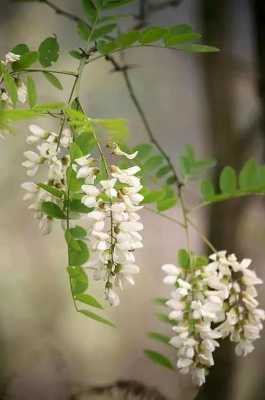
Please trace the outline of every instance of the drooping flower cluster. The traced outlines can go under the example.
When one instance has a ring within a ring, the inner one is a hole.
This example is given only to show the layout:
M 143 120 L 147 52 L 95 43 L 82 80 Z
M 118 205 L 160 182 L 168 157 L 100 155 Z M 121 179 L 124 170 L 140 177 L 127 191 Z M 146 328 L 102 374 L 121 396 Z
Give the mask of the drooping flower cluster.
M 253 341 L 259 338 L 262 327 L 262 321 L 265 317 L 264 311 L 257 308 L 258 304 L 256 299 L 257 293 L 254 285 L 263 283 L 249 267 L 251 260 L 245 259 L 239 262 L 234 254 L 226 256 L 225 250 L 210 256 L 210 264 L 197 267 L 191 263 L 190 268 L 183 268 L 170 264 L 166 264 L 161 268 L 166 274 L 164 282 L 175 286 L 166 304 L 171 310 L 168 318 L 175 322 L 172 328 L 175 334 L 169 343 L 177 349 L 177 366 L 183 374 L 191 373 L 194 381 L 199 385 L 203 384 L 209 369 L 214 363 L 213 352 L 219 345 L 219 340 L 227 336 L 236 344 L 236 355 L 246 355 L 254 349 Z
M 143 200 L 143 196 L 139 192 L 142 188 L 140 180 L 136 175 L 140 170 L 139 166 L 135 166 L 125 169 L 121 169 L 116 166 L 111 166 L 111 170 L 107 172 L 107 179 L 97 179 L 97 169 L 94 161 L 89 154 L 76 160 L 76 167 L 77 177 L 85 178 L 85 183 L 81 188 L 84 194 L 82 198 L 82 203 L 94 210 L 86 214 L 85 218 L 89 224 L 89 245 L 91 252 L 91 258 L 87 266 L 94 269 L 94 275 L 95 279 L 103 279 L 105 282 L 105 295 L 110 304 L 114 306 L 118 305 L 120 301 L 118 295 L 114 289 L 116 285 L 122 289 L 125 282 L 134 283 L 133 275 L 139 272 L 139 268 L 135 263 L 134 250 L 142 247 L 142 237 L 139 232 L 143 229 L 143 224 L 139 222 L 140 218 L 137 212 L 143 207 L 138 204 Z
M 66 184 L 66 172 L 70 162 L 69 150 L 68 149 L 71 142 L 71 131 L 66 127 L 62 132 L 59 147 L 58 144 L 58 134 L 52 131 L 44 129 L 36 125 L 30 125 L 29 127 L 30 133 L 26 140 L 29 145 L 34 145 L 36 149 L 26 151 L 24 154 L 26 160 L 21 164 L 26 168 L 28 177 L 35 177 L 41 166 L 46 168 L 47 177 L 44 183 L 54 187 L 60 190 L 65 190 Z M 22 188 L 28 192 L 24 197 L 24 200 L 32 201 L 28 208 L 34 212 L 34 217 L 39 220 L 39 226 L 43 234 L 47 234 L 51 231 L 52 221 L 48 216 L 43 213 L 41 208 L 44 201 L 55 201 L 55 199 L 46 191 L 42 189 L 34 182 L 29 181 L 22 184 Z
M 17 86 L 17 100 L 23 104 L 27 101 L 27 88 L 25 84 L 22 80 L 17 78 L 15 82 Z M 8 68 L 8 66 L 20 60 L 20 55 L 15 54 L 12 52 L 8 52 L 5 57 L 6 58 L 0 62 L 3 64 L 4 68 Z M 13 103 L 12 100 L 8 94 L 7 89 L 3 86 L 4 87 L 0 87 L 0 99 L 6 106 L 7 107 L 12 107 Z

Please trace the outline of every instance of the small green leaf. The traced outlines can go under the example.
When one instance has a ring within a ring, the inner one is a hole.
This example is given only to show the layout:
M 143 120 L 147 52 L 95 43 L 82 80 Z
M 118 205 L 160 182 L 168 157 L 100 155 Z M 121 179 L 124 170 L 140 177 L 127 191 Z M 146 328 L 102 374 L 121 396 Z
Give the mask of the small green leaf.
M 69 266 L 67 269 L 70 277 L 71 287 L 73 295 L 76 296 L 81 294 L 87 290 L 88 286 L 88 278 L 83 268 L 79 266 Z
M 171 167 L 168 165 L 162 167 L 157 171 L 156 175 L 159 179 L 160 178 L 166 175 L 171 171 Z
M 91 36 L 91 40 L 95 40 L 105 36 L 106 35 L 112 32 L 117 26 L 116 24 L 106 24 L 94 30 L 93 34 Z
M 159 212 L 165 211 L 176 206 L 177 202 L 177 197 L 176 195 L 171 197 L 162 199 L 157 202 L 157 208 Z
M 165 158 L 161 155 L 160 154 L 153 156 L 146 161 L 143 165 L 143 169 L 144 173 L 156 170 L 160 167 L 163 162 L 165 162 Z
M 129 135 L 128 124 L 127 120 L 121 119 L 93 119 L 94 123 L 101 126 L 106 129 L 111 139 L 116 143 L 122 143 L 127 139 Z
M 89 258 L 89 252 L 86 243 L 81 240 L 76 240 L 72 239 L 68 245 L 69 247 L 69 265 L 72 266 L 79 266 L 85 263 Z M 79 247 L 78 249 L 76 245 L 76 243 Z
M 17 87 L 15 81 L 11 75 L 4 69 L 3 72 L 3 76 L 5 87 L 11 99 L 13 104 L 15 105 L 17 101 Z
M 95 4 L 92 0 L 82 0 L 82 2 L 83 8 L 86 14 L 86 16 L 90 21 L 94 22 L 97 16 L 97 10 Z
M 33 107 L 33 110 L 40 113 L 47 113 L 51 111 L 62 110 L 64 109 L 65 105 L 64 103 L 60 102 L 56 103 L 48 103 L 38 104 Z
M 74 226 L 76 227 L 70 228 L 70 232 L 73 237 L 79 239 L 79 238 L 83 238 L 87 236 L 87 231 L 83 228 L 79 226 Z
M 63 88 L 62 84 L 61 83 L 57 77 L 53 74 L 47 71 L 46 71 L 44 72 L 43 73 L 43 74 L 48 81 L 56 88 L 60 90 L 64 89 Z
M 107 10 L 108 9 L 117 8 L 122 7 L 130 3 L 135 0 L 103 0 L 102 7 Z
M 29 53 L 30 51 L 29 47 L 25 44 L 21 43 L 23 44 L 19 44 L 14 47 L 11 51 L 13 53 L 21 56 L 26 53 Z
M 77 159 L 83 156 L 83 154 L 80 148 L 79 147 L 76 143 L 72 143 L 70 146 L 70 157 L 72 162 L 76 159 Z
M 28 101 L 31 108 L 35 106 L 37 101 L 37 95 L 36 86 L 34 80 L 29 76 L 28 75 L 27 82 L 27 87 Z
M 164 37 L 164 42 L 166 47 L 171 47 L 177 45 L 178 45 L 181 43 L 187 42 L 200 39 L 201 37 L 201 35 L 197 33 L 191 32 L 190 33 L 176 34 L 169 34 Z
M 83 213 L 87 214 L 93 210 L 93 208 L 89 208 L 85 206 L 85 205 L 80 202 L 82 201 L 78 199 L 74 199 L 70 201 L 70 210 L 74 212 Z
M 140 144 L 136 146 L 135 146 L 133 150 L 133 152 L 138 152 L 137 157 L 137 159 L 142 160 L 146 159 L 150 154 L 154 150 L 152 145 L 150 144 Z
M 167 301 L 168 301 L 168 299 L 163 297 L 158 297 L 160 298 L 155 298 L 154 301 L 155 304 L 165 306 Z
M 248 160 L 243 167 L 240 173 L 239 178 L 239 183 L 240 189 L 244 191 L 253 190 L 258 186 L 259 186 L 259 172 L 257 164 L 255 160 Z
M 211 199 L 215 194 L 215 192 L 213 184 L 210 180 L 203 180 L 201 184 L 201 192 L 202 196 L 205 201 L 210 201 Z
M 20 71 L 28 68 L 32 66 L 38 59 L 39 54 L 35 51 L 31 51 L 33 52 L 24 53 L 21 57 L 20 60 L 13 63 L 12 66 L 13 71 Z
M 92 319 L 98 322 L 108 325 L 112 327 L 115 327 L 115 325 L 110 321 L 90 311 L 86 310 L 79 310 L 79 312 Z
M 155 340 L 164 344 L 167 344 L 168 346 L 170 339 L 170 337 L 156 332 L 149 332 L 148 335 L 151 339 Z
M 190 265 L 190 256 L 188 252 L 184 249 L 180 249 L 178 252 L 178 261 L 179 265 L 183 268 L 188 268 Z
M 155 363 L 165 367 L 169 369 L 174 370 L 174 368 L 170 360 L 165 356 L 157 352 L 152 350 L 147 349 L 145 350 L 144 351 L 145 355 L 152 361 Z
M 60 207 L 56 204 L 50 201 L 44 201 L 46 202 L 42 202 L 41 208 L 43 213 L 52 218 L 59 219 L 66 219 L 66 217 Z
M 177 44 L 179 45 L 175 45 L 174 48 L 185 51 L 193 53 L 208 53 L 219 52 L 219 49 L 215 47 L 211 46 L 196 44 Z
M 170 320 L 167 314 L 161 313 L 156 313 L 156 316 L 159 321 L 172 325 L 175 325 L 175 321 L 174 320 Z
M 69 51 L 69 53 L 72 57 L 76 59 L 81 60 L 83 57 L 82 53 L 80 53 L 80 52 L 76 50 L 71 50 L 73 51 Z
M 39 183 L 38 186 L 39 187 L 49 193 L 58 198 L 62 198 L 64 194 L 64 192 L 58 189 L 53 186 L 42 183 Z
M 92 152 L 96 144 L 96 142 L 94 136 L 89 132 L 82 132 L 76 139 L 76 144 L 77 144 L 84 155 L 88 154 Z
M 142 44 L 147 44 L 159 41 L 167 32 L 167 29 L 159 27 L 149 27 L 142 31 L 140 36 L 139 41 Z
M 237 178 L 235 170 L 231 167 L 227 166 L 222 171 L 219 182 L 220 188 L 222 192 L 228 194 L 232 194 L 236 191 L 237 185 Z
M 59 56 L 59 45 L 57 41 L 56 37 L 49 37 L 46 39 L 40 44 L 39 49 L 39 60 L 42 66 L 44 67 L 48 67 L 58 60 Z
M 75 296 L 75 299 L 90 306 L 100 309 L 103 309 L 102 305 L 92 296 L 88 294 L 80 294 Z
M 120 35 L 117 39 L 118 46 L 122 48 L 127 48 L 131 46 L 136 42 L 137 42 L 140 36 L 140 32 L 138 31 L 130 31 Z
M 85 23 L 83 21 L 79 21 L 77 24 L 77 30 L 80 37 L 82 39 L 86 41 L 89 39 L 91 30 L 89 26 Z

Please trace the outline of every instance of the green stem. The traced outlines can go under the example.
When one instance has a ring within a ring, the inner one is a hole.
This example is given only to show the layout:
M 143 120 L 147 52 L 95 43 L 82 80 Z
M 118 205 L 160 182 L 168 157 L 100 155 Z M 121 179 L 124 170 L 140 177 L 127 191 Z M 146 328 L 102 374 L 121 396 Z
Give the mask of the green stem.
M 78 75 L 75 72 L 71 71 L 60 70 L 48 69 L 30 68 L 31 69 L 27 69 L 16 71 L 15 71 L 11 73 L 12 75 L 20 73 L 45 73 L 45 72 L 57 74 L 67 75 L 75 77 Z

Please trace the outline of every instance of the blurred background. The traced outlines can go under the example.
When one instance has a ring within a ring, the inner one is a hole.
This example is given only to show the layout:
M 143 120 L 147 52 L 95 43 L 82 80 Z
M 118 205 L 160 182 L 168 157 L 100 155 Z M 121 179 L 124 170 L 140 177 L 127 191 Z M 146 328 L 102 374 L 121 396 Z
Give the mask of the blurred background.
M 122 295 L 122 306 L 104 313 L 116 322 L 118 329 L 114 330 L 85 319 L 75 312 L 70 295 L 66 270 L 66 250 L 60 227 L 47 237 L 41 237 L 36 224 L 22 200 L 21 182 L 27 179 L 21 165 L 26 145 L 27 126 L 22 124 L 15 135 L 0 143 L 1 174 L 0 243 L 1 265 L 0 294 L 0 390 L 16 400 L 68 399 L 73 386 L 105 385 L 120 379 L 135 380 L 156 388 L 169 399 L 180 400 L 265 400 L 265 335 L 256 343 L 256 351 L 246 358 L 236 359 L 229 345 L 225 345 L 215 355 L 216 363 L 205 386 L 198 394 L 189 377 L 172 372 L 155 365 L 145 358 L 143 349 L 151 346 L 146 334 L 149 330 L 167 329 L 154 318 L 153 298 L 168 294 L 162 282 L 161 264 L 175 262 L 177 249 L 184 246 L 182 232 L 171 222 L 144 211 L 145 235 L 145 248 L 137 254 L 141 271 L 135 287 L 128 288 Z M 217 158 L 220 168 L 227 164 L 239 169 L 246 158 L 253 157 L 264 163 L 265 153 L 265 5 L 264 0 L 189 0 L 152 3 L 145 1 L 128 7 L 128 11 L 140 16 L 139 24 L 167 25 L 181 23 L 191 24 L 195 31 L 203 33 L 205 43 L 221 48 L 220 54 L 191 55 L 169 50 L 133 49 L 126 52 L 126 62 L 136 66 L 128 71 L 133 86 L 156 138 L 177 166 L 177 155 L 186 143 L 192 143 L 199 154 Z M 250 256 L 259 275 L 265 279 L 264 258 L 265 245 L 264 199 L 232 200 L 200 212 L 196 218 L 217 248 L 235 252 L 239 257 Z M 56 33 L 62 49 L 62 55 L 59 67 L 66 69 L 76 69 L 76 61 L 67 55 L 68 51 L 79 46 L 75 24 L 54 13 L 47 5 L 34 2 L 16 3 L 6 0 L 0 0 L 0 58 L 18 43 L 27 43 L 34 48 L 51 33 Z M 129 96 L 122 74 L 111 72 L 111 65 L 103 59 L 87 67 L 82 84 L 82 100 L 88 114 L 95 117 L 121 117 L 129 120 L 133 145 L 148 140 L 144 126 Z M 39 76 L 39 93 L 43 102 L 64 100 L 64 93 L 54 90 Z M 67 0 L 53 0 L 56 5 L 77 15 L 83 15 L 79 1 Z M 193 250 L 204 251 L 202 244 L 195 233 L 192 237 Z M 71 79 L 64 78 L 65 94 L 70 91 Z M 260 293 L 261 306 L 265 308 L 265 293 L 262 287 Z M 42 119 L 40 125 L 52 126 L 50 121 Z

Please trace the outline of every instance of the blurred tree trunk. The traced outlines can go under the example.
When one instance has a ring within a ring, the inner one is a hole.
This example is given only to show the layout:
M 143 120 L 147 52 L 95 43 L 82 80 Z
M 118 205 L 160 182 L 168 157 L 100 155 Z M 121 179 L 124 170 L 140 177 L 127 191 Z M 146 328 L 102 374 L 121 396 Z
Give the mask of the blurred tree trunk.
M 232 166 L 237 169 L 241 166 L 245 151 L 245 145 L 236 127 L 235 114 L 235 74 L 231 74 L 231 60 L 226 53 L 226 45 L 229 34 L 227 30 L 231 16 L 229 16 L 229 4 L 232 0 L 202 0 L 201 5 L 202 19 L 204 36 L 209 44 L 219 47 L 222 52 L 210 55 L 204 55 L 202 59 L 206 100 L 208 108 L 208 126 L 207 139 L 213 155 L 218 160 L 218 167 L 214 179 L 217 185 L 218 177 L 222 168 L 227 165 Z M 208 237 L 217 249 L 238 253 L 237 229 L 244 208 L 245 202 L 235 200 L 212 206 L 209 211 Z M 233 396 L 233 382 L 235 375 L 235 361 L 234 352 L 230 343 L 227 340 L 215 354 L 215 365 L 208 376 L 206 385 L 201 389 L 196 400 L 230 400 Z

